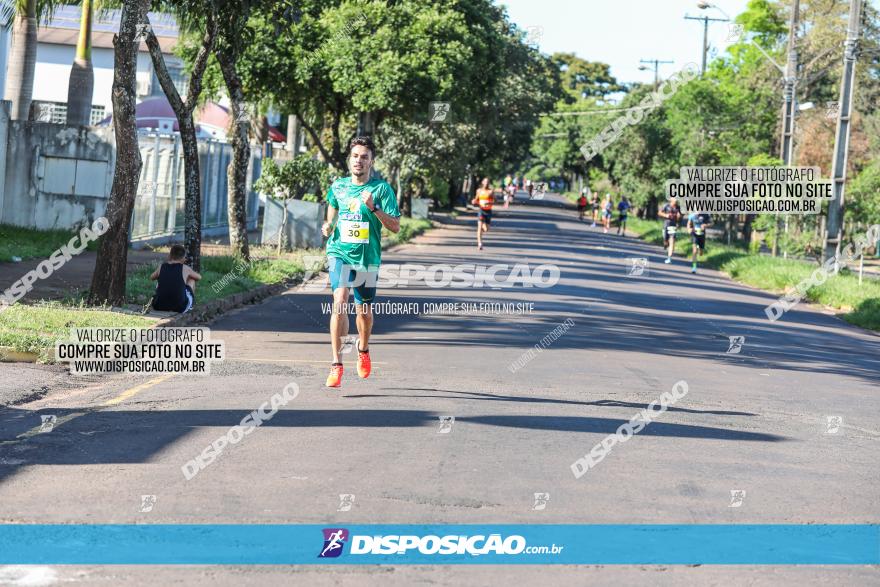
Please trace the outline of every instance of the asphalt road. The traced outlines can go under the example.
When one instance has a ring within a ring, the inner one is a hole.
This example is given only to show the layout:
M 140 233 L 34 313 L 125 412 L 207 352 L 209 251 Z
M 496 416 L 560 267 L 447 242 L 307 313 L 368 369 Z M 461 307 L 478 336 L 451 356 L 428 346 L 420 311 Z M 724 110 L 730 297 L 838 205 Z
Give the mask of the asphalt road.
M 212 337 L 225 341 L 228 358 L 206 377 L 134 378 L 71 377 L 54 367 L 0 365 L 0 389 L 19 399 L 0 412 L 0 479 L 0 522 L 33 523 L 587 523 L 877 523 L 880 519 L 878 479 L 880 338 L 805 304 L 771 324 L 762 311 L 774 298 L 706 270 L 692 276 L 683 259 L 664 266 L 661 249 L 586 226 L 550 194 L 543 202 L 497 209 L 484 251 L 476 250 L 474 216 L 469 214 L 385 255 L 384 264 L 554 264 L 560 268 L 560 282 L 551 288 L 428 287 L 424 282 L 380 290 L 380 300 L 410 304 L 491 302 L 534 304 L 531 314 L 378 315 L 371 347 L 375 370 L 369 380 L 358 379 L 350 352 L 341 389 L 323 388 L 329 362 L 328 320 L 321 307 L 329 292 L 294 290 L 229 314 L 211 324 Z M 520 565 L 508 567 L 45 567 L 0 568 L 0 583 L 185 584 L 431 584 L 482 585 L 501 582 L 574 584 L 832 584 L 880 581 L 877 567 L 574 566 L 543 568 Z M 301 392 L 282 411 L 187 482 L 180 466 L 291 381 Z M 578 480 L 570 465 L 679 380 L 687 381 L 688 394 Z M 529 360 L 525 353 L 567 320 L 568 329 Z M 53 431 L 17 439 L 50 414 L 59 419 Z M 646 273 L 628 276 L 632 257 L 649 259 Z M 745 336 L 740 353 L 728 353 L 731 336 Z M 550 493 L 545 509 L 536 510 L 534 493 Z M 340 507 L 340 494 L 354 495 L 350 509 Z M 156 496 L 151 511 L 143 511 L 143 495 Z

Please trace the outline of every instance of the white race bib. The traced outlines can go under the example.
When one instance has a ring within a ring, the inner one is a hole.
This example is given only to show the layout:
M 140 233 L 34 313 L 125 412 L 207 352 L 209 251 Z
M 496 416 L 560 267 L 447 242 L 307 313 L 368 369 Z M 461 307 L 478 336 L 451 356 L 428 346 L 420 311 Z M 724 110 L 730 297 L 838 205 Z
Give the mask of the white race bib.
M 339 228 L 340 232 L 340 239 L 342 243 L 357 244 L 364 244 L 369 242 L 369 222 L 365 221 L 359 221 L 341 220 Z

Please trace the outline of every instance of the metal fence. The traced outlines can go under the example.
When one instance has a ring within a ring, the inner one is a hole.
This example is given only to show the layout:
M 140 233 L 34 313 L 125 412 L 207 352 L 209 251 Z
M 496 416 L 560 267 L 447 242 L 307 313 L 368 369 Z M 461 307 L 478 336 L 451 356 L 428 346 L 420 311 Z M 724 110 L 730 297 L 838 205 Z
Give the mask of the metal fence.
M 143 163 L 132 221 L 131 240 L 151 240 L 183 234 L 184 226 L 184 165 L 181 142 L 178 135 L 151 132 L 139 134 L 140 151 Z M 227 211 L 227 170 L 233 150 L 228 142 L 212 139 L 199 141 L 199 156 L 200 162 L 202 227 L 206 234 L 215 235 L 225 234 L 228 228 Z M 246 205 L 248 230 L 256 230 L 258 220 L 259 198 L 252 188 L 254 181 L 259 177 L 261 168 L 261 151 L 252 147 L 247 178 L 248 191 Z

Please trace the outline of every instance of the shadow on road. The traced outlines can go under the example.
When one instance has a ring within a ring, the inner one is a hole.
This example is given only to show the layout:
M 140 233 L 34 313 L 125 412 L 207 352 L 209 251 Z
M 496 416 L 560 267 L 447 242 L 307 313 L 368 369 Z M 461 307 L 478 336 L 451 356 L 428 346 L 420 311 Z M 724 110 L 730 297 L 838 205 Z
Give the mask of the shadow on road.
M 252 409 L 134 411 L 128 410 L 94 411 L 90 408 L 26 410 L 12 408 L 0 410 L 0 441 L 13 441 L 19 435 L 41 425 L 41 415 L 55 415 L 59 422 L 73 414 L 81 414 L 48 431 L 14 442 L 0 443 L 0 482 L 11 477 L 24 467 L 36 465 L 90 465 L 151 462 L 161 452 L 201 428 L 216 428 L 217 438 L 239 423 Z M 431 411 L 413 410 L 353 409 L 281 410 L 260 428 L 436 428 L 441 414 Z M 507 428 L 524 428 L 547 431 L 610 434 L 628 420 L 581 416 L 529 416 L 489 414 L 457 418 L 456 423 Z M 723 440 L 773 442 L 784 441 L 785 437 L 770 434 L 704 426 L 655 422 L 643 429 L 642 435 Z M 187 458 L 194 458 L 203 447 L 198 445 Z
M 644 404 L 614 400 L 601 400 L 589 402 L 572 400 L 566 400 L 546 398 L 500 395 L 486 393 L 425 388 L 391 388 L 382 388 L 389 391 L 422 391 L 455 394 L 455 399 L 528 403 L 539 403 L 609 407 L 627 407 L 637 409 L 647 409 L 649 404 Z M 755 416 L 758 415 L 750 412 L 703 410 L 698 410 L 669 406 L 667 410 L 673 412 L 737 416 Z M 417 398 L 434 398 L 449 399 L 450 396 L 437 395 L 411 394 L 349 394 L 342 396 L 348 398 L 400 397 Z

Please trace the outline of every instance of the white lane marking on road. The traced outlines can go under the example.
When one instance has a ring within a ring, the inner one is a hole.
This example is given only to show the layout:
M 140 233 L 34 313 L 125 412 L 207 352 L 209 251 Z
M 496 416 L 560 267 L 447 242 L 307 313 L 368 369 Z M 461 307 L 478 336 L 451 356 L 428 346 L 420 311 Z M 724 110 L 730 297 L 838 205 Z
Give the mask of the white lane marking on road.
M 316 360 L 294 359 L 262 359 L 239 357 L 227 357 L 227 362 L 236 361 L 254 362 L 277 363 L 294 363 L 317 364 L 323 365 L 329 362 L 326 360 Z M 371 365 L 384 365 L 388 364 L 387 362 L 371 361 Z
M 22 565 L 9 565 L 0 567 L 0 584 L 4 584 L 34 587 L 52 585 L 58 581 L 57 572 L 50 567 L 44 566 Z

